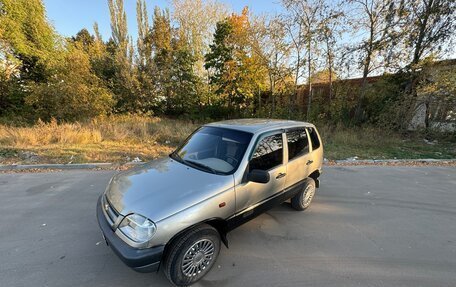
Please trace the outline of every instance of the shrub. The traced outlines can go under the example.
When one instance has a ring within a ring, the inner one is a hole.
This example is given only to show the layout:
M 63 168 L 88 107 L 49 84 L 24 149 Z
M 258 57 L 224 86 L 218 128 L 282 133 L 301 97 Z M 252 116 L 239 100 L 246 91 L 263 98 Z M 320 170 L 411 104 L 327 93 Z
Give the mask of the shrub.
M 46 120 L 53 118 L 72 121 L 90 118 L 98 115 L 107 114 L 115 103 L 109 90 L 103 86 L 100 80 L 91 72 L 89 58 L 87 54 L 83 51 L 75 46 L 70 46 L 68 51 L 64 54 L 62 60 L 55 63 L 53 67 L 54 73 L 47 83 L 34 83 L 30 85 L 30 95 L 26 97 L 26 103 L 34 108 L 36 116 Z

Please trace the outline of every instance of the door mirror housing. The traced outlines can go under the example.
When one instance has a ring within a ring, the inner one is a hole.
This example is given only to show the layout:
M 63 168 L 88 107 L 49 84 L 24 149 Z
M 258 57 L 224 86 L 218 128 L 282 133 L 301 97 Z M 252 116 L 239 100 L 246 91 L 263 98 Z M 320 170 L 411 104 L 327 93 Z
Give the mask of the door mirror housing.
M 265 184 L 269 182 L 270 178 L 270 176 L 268 172 L 263 170 L 255 169 L 249 172 L 247 176 L 247 180 L 253 182 Z

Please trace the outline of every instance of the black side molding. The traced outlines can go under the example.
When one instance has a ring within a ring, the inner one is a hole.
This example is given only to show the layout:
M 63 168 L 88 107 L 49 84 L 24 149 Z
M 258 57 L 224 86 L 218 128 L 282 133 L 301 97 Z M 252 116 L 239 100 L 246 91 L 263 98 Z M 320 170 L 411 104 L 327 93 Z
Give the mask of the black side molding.
M 253 208 L 242 211 L 227 220 L 226 232 L 228 232 L 258 216 L 277 205 L 282 203 L 297 194 L 303 187 L 305 180 L 303 180 L 282 191 L 273 195 L 259 203 L 258 205 Z

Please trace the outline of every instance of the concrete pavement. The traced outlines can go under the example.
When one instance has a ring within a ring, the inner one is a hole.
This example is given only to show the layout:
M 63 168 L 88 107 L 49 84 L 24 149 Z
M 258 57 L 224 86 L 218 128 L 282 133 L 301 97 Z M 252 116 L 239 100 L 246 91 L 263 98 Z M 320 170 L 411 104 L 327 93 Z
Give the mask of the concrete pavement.
M 325 168 L 321 186 L 310 209 L 304 212 L 295 212 L 286 202 L 228 234 L 230 249 L 223 247 L 216 265 L 206 277 L 194 286 L 456 286 L 456 167 L 409 167 L 353 166 Z M 149 274 L 136 273 L 125 266 L 103 242 L 95 217 L 96 200 L 115 171 L 68 170 L 60 172 L 0 174 L 0 286 L 170 286 L 162 272 Z

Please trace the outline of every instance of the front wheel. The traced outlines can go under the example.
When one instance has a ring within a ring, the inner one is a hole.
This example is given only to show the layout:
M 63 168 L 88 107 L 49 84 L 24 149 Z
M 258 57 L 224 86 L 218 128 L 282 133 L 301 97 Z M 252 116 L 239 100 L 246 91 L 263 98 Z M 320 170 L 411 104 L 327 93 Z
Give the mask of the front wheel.
M 316 185 L 314 179 L 310 178 L 306 178 L 304 186 L 303 189 L 291 199 L 291 205 L 295 210 L 302 211 L 308 208 L 310 205 L 315 194 L 316 189 Z
M 167 278 L 176 286 L 188 286 L 198 281 L 207 274 L 214 264 L 220 251 L 220 237 L 218 231 L 210 225 L 203 224 L 184 233 L 174 242 L 173 242 L 165 259 L 164 266 L 164 271 Z

